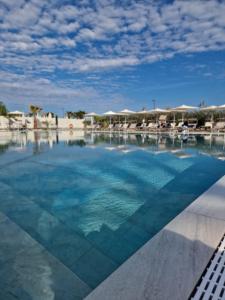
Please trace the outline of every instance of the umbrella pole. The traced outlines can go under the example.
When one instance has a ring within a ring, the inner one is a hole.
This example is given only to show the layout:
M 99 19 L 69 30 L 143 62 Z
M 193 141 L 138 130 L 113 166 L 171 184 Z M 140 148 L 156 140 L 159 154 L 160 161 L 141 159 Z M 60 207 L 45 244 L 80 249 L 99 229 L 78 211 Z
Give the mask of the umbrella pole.
M 212 112 L 211 119 L 212 124 L 214 121 L 214 116 Z

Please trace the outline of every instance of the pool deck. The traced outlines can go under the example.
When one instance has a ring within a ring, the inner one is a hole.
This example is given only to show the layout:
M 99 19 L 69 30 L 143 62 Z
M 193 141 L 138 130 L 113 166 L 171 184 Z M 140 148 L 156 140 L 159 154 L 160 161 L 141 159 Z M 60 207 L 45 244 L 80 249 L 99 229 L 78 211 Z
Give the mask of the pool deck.
M 182 131 L 166 129 L 160 130 L 162 129 L 154 130 L 128 130 L 111 130 L 107 129 L 101 130 L 95 130 L 88 129 L 84 130 L 87 132 L 100 133 L 115 133 L 134 134 L 158 134 L 180 135 L 182 134 Z M 224 131 L 212 130 L 214 131 L 196 130 L 189 130 L 188 133 L 190 135 L 208 135 L 225 136 L 225 132 Z
M 118 300 L 123 299 L 136 300 L 140 299 L 165 300 L 177 300 L 188 299 L 196 285 L 222 238 L 225 232 L 225 175 L 219 180 L 213 186 L 199 197 L 132 256 L 103 282 L 84 299 L 89 300 L 97 300 L 101 299 L 110 300 Z

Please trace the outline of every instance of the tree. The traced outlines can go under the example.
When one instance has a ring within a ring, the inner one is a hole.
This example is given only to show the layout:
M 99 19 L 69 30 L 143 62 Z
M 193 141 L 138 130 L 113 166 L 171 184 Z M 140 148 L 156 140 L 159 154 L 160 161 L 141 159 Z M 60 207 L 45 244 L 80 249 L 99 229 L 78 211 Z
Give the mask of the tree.
M 85 111 L 78 111 L 74 113 L 74 114 L 77 119 L 83 119 L 85 114 Z
M 78 111 L 76 112 L 68 112 L 65 114 L 69 117 L 67 118 L 72 118 L 83 119 L 85 114 L 85 111 Z
M 34 129 L 37 129 L 37 113 L 41 111 L 43 109 L 37 106 L 31 105 L 30 106 L 30 112 L 33 114 L 34 118 Z
M 0 115 L 5 116 L 7 115 L 7 109 L 4 103 L 0 101 Z

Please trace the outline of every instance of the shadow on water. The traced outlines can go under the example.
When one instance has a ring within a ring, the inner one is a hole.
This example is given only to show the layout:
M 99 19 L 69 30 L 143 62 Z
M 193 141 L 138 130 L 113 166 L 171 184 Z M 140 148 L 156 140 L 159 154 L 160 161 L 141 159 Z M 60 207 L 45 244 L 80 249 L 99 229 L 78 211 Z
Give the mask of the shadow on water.
M 196 240 L 189 239 L 174 231 L 167 230 L 159 241 L 154 242 L 153 246 L 144 251 L 135 258 L 131 257 L 122 267 L 119 273 L 116 272 L 104 282 L 103 289 L 106 288 L 109 294 L 119 296 L 121 291 L 127 293 L 126 298 L 123 294 L 121 299 L 134 299 L 136 294 L 128 295 L 134 285 L 138 285 L 140 290 L 146 295 L 152 295 L 152 291 L 155 291 L 154 299 L 162 299 L 162 293 L 167 294 L 167 299 L 171 299 L 173 294 L 173 299 L 187 299 L 190 295 L 204 270 L 214 251 L 215 250 L 207 245 L 208 238 L 205 239 L 206 243 Z M 74 276 L 61 266 L 38 244 L 29 235 L 39 242 L 37 238 L 27 230 L 30 235 L 25 234 L 21 227 L 18 227 L 7 218 L 2 219 L 2 214 L 0 214 L 0 227 L 2 234 L 0 242 L 1 265 L 0 274 L 0 297 L 5 300 L 18 299 L 41 299 L 45 300 L 54 299 L 83 299 L 85 295 L 89 294 L 91 290 L 87 285 L 73 277 Z M 92 268 L 96 267 L 99 273 L 98 263 L 102 263 L 101 270 L 106 262 L 102 259 L 100 260 L 99 253 L 92 249 L 88 251 L 89 255 L 86 259 L 80 258 L 71 270 L 81 278 L 86 273 L 92 271 Z M 66 236 L 61 236 L 62 230 L 62 225 L 58 226 L 56 224 L 51 232 L 51 239 L 54 244 L 60 234 L 62 248 L 67 248 Z M 104 278 L 96 284 L 96 286 L 119 266 L 115 265 L 104 274 Z M 64 264 L 64 258 L 59 258 L 53 250 L 49 252 L 55 256 Z M 117 285 L 110 283 L 110 279 L 117 276 Z M 170 249 L 161 249 L 162 245 L 169 242 Z M 106 240 L 110 231 L 106 228 L 101 229 L 106 232 L 104 237 Z M 40 215 L 35 226 L 40 227 L 41 216 Z M 147 277 L 148 283 L 142 291 L 142 283 L 145 282 Z M 98 297 L 93 299 L 102 299 L 98 293 L 98 289 L 96 290 Z M 88 274 L 89 280 L 93 274 Z M 93 254 L 96 259 L 92 261 Z M 145 259 L 145 267 L 142 266 Z M 143 263 L 138 263 L 140 259 Z M 85 262 L 88 257 L 90 260 Z M 45 249 L 45 243 L 42 244 Z M 61 247 L 58 243 L 57 247 Z

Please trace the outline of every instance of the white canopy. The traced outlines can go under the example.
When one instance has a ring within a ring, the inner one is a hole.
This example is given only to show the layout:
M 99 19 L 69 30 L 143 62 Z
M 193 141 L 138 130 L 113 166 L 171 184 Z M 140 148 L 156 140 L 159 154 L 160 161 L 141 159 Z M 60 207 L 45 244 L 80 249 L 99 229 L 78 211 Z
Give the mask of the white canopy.
M 142 110 L 138 112 L 135 113 L 137 114 L 149 114 L 149 111 L 145 109 L 143 110 Z
M 178 113 L 182 113 L 182 122 L 184 122 L 184 114 L 189 111 L 197 110 L 198 108 L 199 107 L 184 105 L 179 106 L 171 109 L 169 109 L 171 110 L 169 111 L 174 113 L 174 124 L 175 122 L 175 115 L 176 111 Z
M 135 112 L 127 109 L 125 109 L 123 110 L 118 113 L 120 116 L 124 116 L 125 118 L 125 125 L 127 122 L 127 117 L 130 115 L 135 114 Z
M 214 122 L 214 117 L 213 112 L 218 111 L 219 110 L 219 106 L 211 105 L 213 106 L 211 106 L 200 108 L 201 111 L 206 112 L 211 112 L 211 122 Z
M 127 115 L 130 114 L 134 114 L 135 112 L 128 109 L 123 109 L 125 110 L 120 111 L 120 113 L 127 114 Z
M 107 111 L 109 112 L 106 112 L 102 115 L 107 116 L 109 116 L 110 122 L 110 126 L 111 124 L 111 117 L 118 115 L 118 114 L 112 111 Z
M 184 112 L 198 109 L 198 107 L 185 105 L 181 105 L 181 106 L 176 107 L 172 109 L 171 110 L 171 111 Z
M 221 110 L 225 110 L 225 103 L 224 105 L 218 106 L 218 109 Z
M 202 111 L 207 111 L 205 112 L 209 111 L 212 112 L 210 111 L 215 111 L 219 109 L 219 106 L 211 105 L 213 106 L 209 106 L 205 107 L 199 109 Z
M 154 114 L 155 112 L 155 114 L 160 113 L 167 113 L 170 111 L 168 110 L 157 108 L 154 109 L 147 112 Z
M 98 114 L 94 112 L 89 113 L 85 114 L 85 116 L 90 117 L 98 116 Z
M 8 113 L 10 115 L 24 115 L 24 112 L 18 111 L 13 111 Z
M 108 116 L 113 116 L 117 115 L 117 113 L 112 111 L 108 111 L 108 112 L 103 113 L 103 115 Z

